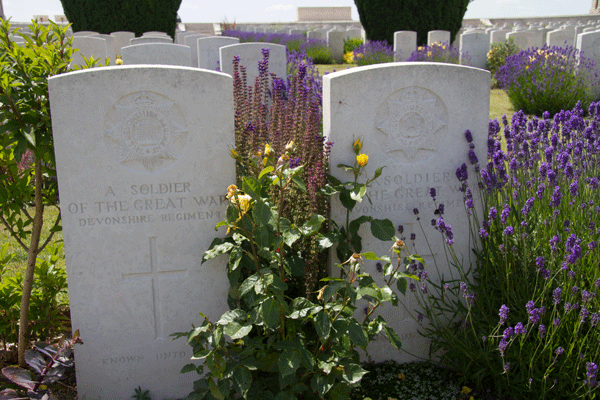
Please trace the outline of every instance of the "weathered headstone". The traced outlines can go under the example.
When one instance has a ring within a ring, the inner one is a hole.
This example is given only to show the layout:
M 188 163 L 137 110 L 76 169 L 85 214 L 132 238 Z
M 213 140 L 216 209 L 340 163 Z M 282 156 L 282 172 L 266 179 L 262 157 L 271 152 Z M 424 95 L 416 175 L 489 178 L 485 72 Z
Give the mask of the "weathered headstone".
M 344 47 L 344 43 L 345 31 L 335 30 L 335 29 L 327 32 L 327 44 L 330 50 L 333 58 L 338 64 L 342 64 L 342 59 Z
M 219 48 L 225 46 L 239 43 L 239 38 L 229 37 L 218 37 L 203 37 L 197 39 L 198 53 L 198 67 L 213 70 L 220 70 L 219 59 Z
M 449 31 L 439 30 L 433 30 L 435 31 L 428 31 L 427 42 L 428 47 L 434 43 L 450 43 L 450 39 L 451 35 Z
M 173 341 L 169 334 L 191 330 L 191 324 L 200 324 L 199 311 L 205 312 L 213 320 L 228 309 L 226 302 L 228 284 L 224 259 L 215 259 L 201 265 L 201 257 L 215 236 L 214 225 L 225 216 L 226 201 L 223 195 L 228 184 L 235 181 L 235 171 L 229 155 L 234 135 L 233 110 L 233 86 L 231 77 L 216 72 L 178 67 L 150 66 L 114 66 L 63 74 L 48 79 L 58 178 L 63 210 L 63 229 L 72 323 L 73 329 L 79 329 L 84 343 L 75 349 L 78 399 L 94 400 L 125 399 L 139 386 L 151 392 L 153 400 L 184 398 L 192 389 L 192 382 L 196 377 L 178 373 L 189 362 L 192 352 L 184 339 Z
M 71 63 L 72 66 L 77 65 L 85 65 L 84 57 L 88 60 L 92 55 L 94 59 L 98 59 L 103 62 L 109 55 L 107 48 L 105 39 L 97 37 L 81 36 L 73 36 L 72 48 L 80 50 L 73 53 L 73 59 Z
M 441 274 L 448 278 L 450 267 L 446 264 L 441 236 L 431 225 L 436 205 L 430 196 L 430 189 L 435 187 L 437 204 L 445 203 L 443 219 L 453 227 L 455 252 L 468 258 L 470 251 L 468 240 L 469 228 L 464 209 L 463 198 L 455 172 L 466 159 L 468 148 L 464 135 L 467 129 L 472 132 L 476 151 L 483 163 L 486 152 L 490 88 L 490 72 L 483 70 L 464 66 L 426 62 L 382 64 L 337 72 L 323 76 L 323 111 L 324 135 L 336 143 L 329 158 L 332 166 L 340 164 L 353 165 L 355 161 L 352 142 L 359 137 L 363 143 L 362 153 L 369 155 L 367 174 L 372 177 L 376 168 L 385 166 L 383 173 L 367 191 L 372 202 L 365 200 L 357 205 L 350 215 L 351 219 L 366 215 L 379 219 L 389 218 L 395 226 L 402 225 L 405 241 L 412 251 L 424 256 L 429 275 L 435 281 L 438 277 L 431 258 L 435 256 Z M 384 307 L 380 313 L 401 337 L 402 347 L 419 357 L 428 357 L 428 342 L 418 334 L 419 325 L 400 307 Z M 392 358 L 404 362 L 414 358 L 404 353 L 399 353 L 384 339 L 369 346 L 368 351 L 376 362 Z M 362 252 L 372 251 L 380 255 L 388 254 L 392 243 L 376 240 L 364 225 L 359 232 L 363 238 Z M 345 225 L 345 209 L 334 200 L 331 211 L 332 218 L 341 226 Z M 413 294 L 408 290 L 406 296 L 398 295 L 413 315 L 417 306 Z M 343 181 L 351 181 L 353 176 L 339 168 L 332 168 L 332 175 Z M 427 245 L 413 209 L 418 209 L 420 219 L 431 247 Z M 367 262 L 365 266 L 370 274 L 380 277 L 373 262 Z M 477 182 L 471 174 L 471 183 L 477 188 Z M 461 102 L 456 101 L 456 93 L 461 93 Z M 409 239 L 412 233 L 416 234 L 415 242 Z
M 191 66 L 197 68 L 198 66 L 198 50 L 197 39 L 204 37 L 209 37 L 210 35 L 198 33 L 193 33 L 195 34 L 188 35 L 184 37 L 184 44 L 190 47 L 191 53 Z
M 191 52 L 188 46 L 174 44 L 160 43 L 147 43 L 135 45 L 127 46 L 122 49 L 122 59 L 124 65 L 147 64 L 181 66 L 190 67 Z
M 130 45 L 135 45 L 149 43 L 161 43 L 172 44 L 173 40 L 168 36 L 164 37 L 158 36 L 147 36 L 143 37 L 137 37 L 130 40 Z
M 398 62 L 407 60 L 417 48 L 417 33 L 413 31 L 398 31 L 394 33 L 394 60 Z
M 111 59 L 111 64 L 112 62 L 113 64 L 116 59 L 117 52 L 116 51 L 116 43 L 115 39 L 112 35 L 106 34 L 99 34 L 95 35 L 91 35 L 88 37 L 95 37 L 104 39 L 106 41 L 106 45 L 109 58 Z
M 581 52 L 584 57 L 594 60 L 596 64 L 596 70 L 600 72 L 600 31 L 594 31 L 583 33 L 578 35 L 577 40 L 576 48 Z
M 574 46 L 575 44 L 573 32 L 568 30 L 558 29 L 557 30 L 553 30 L 547 33 L 546 38 L 546 43 L 550 46 L 558 46 L 562 47 L 569 46 Z
M 524 50 L 533 47 L 538 47 L 535 44 L 535 37 L 533 32 L 525 30 L 518 30 L 520 31 L 515 31 L 507 33 L 506 39 L 513 38 L 516 45 L 520 48 Z
M 287 74 L 287 68 L 286 47 L 282 45 L 262 42 L 257 43 L 243 43 L 225 46 L 220 48 L 220 63 L 221 71 L 233 76 L 233 65 L 232 61 L 235 55 L 240 57 L 240 65 L 246 67 L 248 85 L 254 86 L 255 77 L 258 76 L 258 62 L 263 60 L 262 49 L 270 48 L 268 65 L 270 73 L 274 73 L 277 76 L 285 79 Z
M 83 36 L 88 36 L 95 35 L 99 34 L 99 32 L 91 31 L 76 31 L 78 32 L 74 32 L 73 35 L 74 37 Z
M 122 48 L 130 45 L 130 40 L 134 38 L 135 37 L 135 33 L 134 32 L 124 31 L 118 31 L 116 32 L 112 32 L 111 34 L 115 39 L 115 49 L 117 53 L 117 55 L 122 55 L 121 50 Z
M 498 29 L 500 30 L 495 30 L 491 32 L 490 41 L 492 43 L 505 43 L 506 39 L 506 34 L 510 32 L 509 30 L 503 29 Z
M 460 63 L 463 65 L 468 65 L 479 68 L 485 68 L 487 61 L 487 54 L 490 47 L 490 35 L 482 32 L 470 32 L 461 34 L 459 41 L 461 57 Z
M 327 33 L 330 29 L 320 28 L 310 31 L 307 32 L 307 38 L 310 39 L 314 39 L 326 41 L 327 39 Z

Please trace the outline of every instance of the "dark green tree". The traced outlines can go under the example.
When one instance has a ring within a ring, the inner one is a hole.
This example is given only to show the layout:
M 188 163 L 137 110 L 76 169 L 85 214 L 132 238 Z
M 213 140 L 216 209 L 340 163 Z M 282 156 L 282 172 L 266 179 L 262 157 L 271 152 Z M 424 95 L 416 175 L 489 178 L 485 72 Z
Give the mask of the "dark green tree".
M 463 18 L 470 0 L 354 0 L 357 7 L 361 23 L 366 33 L 367 39 L 377 41 L 385 40 L 392 45 L 394 32 L 407 30 L 417 32 L 417 42 L 419 46 L 427 43 L 427 32 L 434 30 L 446 30 L 451 32 L 451 41 L 454 41 L 456 35 L 462 25 Z
M 106 34 L 118 31 L 134 31 L 137 37 L 148 31 L 158 31 L 165 32 L 174 37 L 177 19 L 177 13 L 182 0 L 61 0 L 66 17 L 72 25 L 73 31 L 93 31 Z

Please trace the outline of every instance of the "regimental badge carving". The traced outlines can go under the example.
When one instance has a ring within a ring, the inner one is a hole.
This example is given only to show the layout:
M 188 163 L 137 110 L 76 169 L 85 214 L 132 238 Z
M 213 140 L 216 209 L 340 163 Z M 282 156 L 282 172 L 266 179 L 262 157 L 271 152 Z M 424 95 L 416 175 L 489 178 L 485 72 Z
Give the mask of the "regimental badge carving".
M 434 155 L 440 147 L 441 139 L 447 130 L 448 114 L 445 105 L 437 95 L 430 90 L 418 87 L 409 87 L 397 91 L 388 96 L 378 108 L 375 123 L 377 141 L 382 151 L 395 161 L 404 164 L 411 164 L 420 162 Z
M 146 173 L 152 173 L 161 171 L 175 164 L 184 152 L 188 138 L 188 132 L 184 116 L 178 105 L 167 97 L 153 92 L 144 91 L 134 93 L 123 97 L 113 105 L 106 115 L 105 120 L 104 139 L 110 153 L 119 164 L 137 172 Z

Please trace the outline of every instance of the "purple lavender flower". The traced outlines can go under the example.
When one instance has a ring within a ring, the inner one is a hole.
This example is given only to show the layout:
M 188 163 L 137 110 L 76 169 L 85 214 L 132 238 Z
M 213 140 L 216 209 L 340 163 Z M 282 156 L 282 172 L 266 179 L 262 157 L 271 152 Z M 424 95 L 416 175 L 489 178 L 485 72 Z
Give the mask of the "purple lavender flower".
M 580 313 L 580 323 L 583 324 L 589 315 L 589 312 L 586 307 L 582 307 Z
M 409 288 L 411 292 L 415 292 L 416 291 L 416 287 L 415 283 L 410 282 L 412 283 L 409 284 Z
M 398 233 L 401 234 L 404 232 L 404 228 L 403 225 L 399 225 L 397 228 Z
M 558 347 L 555 351 L 556 356 L 558 356 L 564 353 L 564 348 L 560 347 Z
M 541 324 L 540 324 L 538 328 L 540 338 L 544 338 L 547 330 L 546 329 L 545 325 Z
M 456 175 L 459 181 L 464 182 L 468 179 L 468 174 L 467 167 L 465 163 L 463 163 L 460 168 L 457 168 L 456 173 Z
M 415 233 L 411 233 L 410 240 L 413 241 L 416 239 L 416 235 Z
M 496 208 L 494 207 L 490 207 L 489 213 L 488 216 L 490 225 L 495 218 L 496 218 L 497 214 Z
M 521 322 L 518 322 L 515 326 L 514 330 L 515 334 L 524 334 L 528 331 L 526 329 Z
M 553 303 L 556 305 L 560 303 L 561 293 L 562 295 L 562 289 L 559 287 L 558 287 L 554 289 L 553 294 Z
M 596 312 L 593 312 L 591 316 L 591 326 L 594 327 L 600 322 L 600 314 Z
M 537 267 L 536 271 L 538 271 L 542 268 L 544 267 L 545 263 L 545 258 L 542 256 L 540 256 L 536 258 L 536 267 Z
M 471 143 L 473 141 L 472 132 L 471 134 L 470 130 L 466 130 L 465 133 L 465 137 L 467 141 L 467 142 Z
M 506 224 L 507 219 L 510 213 L 510 208 L 508 204 L 505 204 L 503 210 L 501 214 L 501 220 L 502 224 Z
M 503 333 L 503 338 L 507 340 L 511 338 L 515 333 L 515 332 L 513 327 L 509 327 L 505 329 Z
M 521 211 L 524 216 L 527 217 L 535 201 L 535 197 L 530 197 L 526 202 L 524 206 Z
M 461 281 L 460 284 L 460 288 L 461 292 L 464 292 L 462 293 L 466 294 L 468 290 L 468 284 L 464 282 Z
M 558 186 L 555 186 L 550 204 L 550 206 L 554 207 L 558 207 L 560 204 L 562 198 L 562 194 L 560 191 L 560 186 L 556 185 Z
M 503 233 L 505 234 L 503 235 L 509 236 L 513 234 L 514 232 L 514 230 L 512 226 L 508 226 L 508 227 L 504 229 Z
M 431 189 L 430 187 L 430 195 L 435 202 L 436 196 L 436 189 L 432 187 Z
M 506 339 L 502 338 L 499 343 L 498 348 L 502 357 L 504 357 L 505 352 L 507 347 L 508 347 L 508 343 Z
M 488 233 L 486 229 L 484 228 L 480 228 L 479 232 L 479 236 L 483 239 L 487 238 L 488 237 Z
M 379 262 L 377 262 L 376 265 L 376 270 L 380 273 L 384 272 L 383 271 L 383 267 L 381 263 Z
M 478 163 L 478 158 L 475 153 L 473 149 L 470 149 L 468 153 L 468 157 L 471 164 L 473 165 Z
M 502 326 L 506 320 L 508 316 L 508 314 L 510 310 L 507 306 L 503 304 L 500 309 L 499 314 L 500 318 L 499 325 Z

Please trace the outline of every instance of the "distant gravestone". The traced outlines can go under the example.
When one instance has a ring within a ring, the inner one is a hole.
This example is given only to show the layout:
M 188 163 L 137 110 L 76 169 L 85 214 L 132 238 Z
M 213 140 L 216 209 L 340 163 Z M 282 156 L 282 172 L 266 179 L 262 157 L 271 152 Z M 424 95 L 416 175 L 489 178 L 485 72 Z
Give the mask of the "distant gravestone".
M 450 43 L 450 39 L 451 35 L 449 31 L 439 30 L 433 30 L 435 31 L 430 31 L 428 32 L 427 41 L 428 46 L 431 46 L 431 44 L 436 43 Z
M 145 37 L 140 37 L 134 38 L 130 40 L 130 45 L 135 45 L 149 43 L 161 43 L 172 44 L 173 40 L 169 36 L 165 37 L 155 36 L 147 36 Z
M 479 68 L 485 69 L 487 62 L 487 54 L 490 47 L 490 35 L 482 32 L 474 32 L 472 33 L 465 33 L 460 36 L 460 47 L 461 58 L 460 63 L 463 65 L 468 65 Z
M 107 51 L 112 63 L 116 60 L 116 54 L 117 56 L 116 47 L 116 43 L 115 39 L 112 35 L 106 34 L 100 34 L 96 35 L 92 35 L 88 37 L 95 37 L 104 39 L 106 42 Z
M 583 53 L 582 55 L 587 58 L 594 60 L 596 64 L 596 70 L 600 72 L 600 31 L 595 31 L 583 33 L 578 35 L 576 47 L 579 51 Z
M 204 37 L 208 37 L 211 35 L 197 33 L 193 33 L 193 34 L 185 36 L 184 41 L 185 45 L 190 47 L 191 51 L 191 66 L 197 68 L 198 68 L 198 52 L 197 39 Z
M 122 49 L 122 59 L 124 65 L 146 64 L 163 65 L 169 65 L 190 67 L 191 52 L 188 46 L 174 44 L 158 43 L 147 43 L 137 45 L 127 46 Z
M 78 31 L 73 33 L 73 37 L 86 36 L 90 36 L 99 34 L 99 32 L 91 31 Z
M 327 44 L 331 52 L 333 58 L 338 64 L 342 64 L 342 57 L 344 53 L 344 44 L 345 32 L 338 30 L 331 30 L 327 32 Z
M 320 29 L 316 29 L 311 31 L 308 31 L 307 34 L 308 39 L 314 39 L 326 41 L 327 39 L 327 33 L 330 29 L 321 28 Z
M 134 32 L 124 31 L 119 31 L 115 32 L 111 32 L 113 33 L 109 34 L 115 38 L 115 50 L 117 54 L 118 55 L 122 55 L 121 50 L 122 48 L 130 45 L 130 40 L 134 38 L 135 37 L 135 33 Z
M 79 36 L 73 37 L 72 48 L 80 50 L 73 53 L 73 59 L 71 63 L 72 66 L 77 65 L 85 65 L 84 57 L 88 60 L 92 55 L 94 59 L 98 59 L 103 62 L 109 55 L 105 39 L 97 37 Z
M 546 42 L 550 47 L 555 46 L 563 47 L 566 46 L 574 46 L 575 44 L 573 32 L 569 30 L 557 29 L 559 30 L 554 30 L 547 33 L 546 38 Z
M 259 43 L 244 43 L 225 46 L 220 48 L 220 61 L 221 71 L 233 76 L 233 60 L 234 56 L 240 56 L 240 65 L 247 68 L 247 84 L 253 86 L 255 78 L 258 74 L 258 62 L 263 60 L 262 49 L 270 48 L 269 55 L 269 72 L 274 74 L 279 77 L 285 79 L 287 74 L 287 68 L 286 47 L 282 45 L 261 42 Z
M 233 104 L 233 86 L 231 77 L 216 72 L 177 67 L 147 66 L 115 66 L 67 73 L 48 79 L 58 178 L 63 209 L 63 230 L 72 326 L 80 331 L 84 344 L 76 347 L 78 398 L 89 400 L 125 399 L 139 386 L 150 391 L 154 400 L 182 398 L 191 392 L 194 376 L 180 374 L 181 367 L 191 362 L 192 350 L 185 340 L 173 341 L 169 334 L 185 331 L 201 322 L 198 312 L 203 311 L 213 320 L 227 310 L 226 260 L 212 260 L 201 265 L 201 257 L 215 236 L 214 225 L 224 218 L 227 202 L 223 195 L 228 184 L 235 181 L 235 172 L 228 148 L 234 141 Z
M 513 38 L 516 45 L 520 48 L 524 50 L 533 47 L 537 47 L 535 41 L 535 36 L 532 31 L 523 30 L 518 31 L 508 32 L 505 39 Z
M 506 35 L 510 32 L 509 30 L 501 29 L 499 30 L 495 30 L 491 32 L 490 39 L 490 43 L 505 43 L 506 39 Z
M 345 31 L 344 39 L 358 39 L 362 37 L 362 30 L 360 29 L 353 28 Z
M 417 33 L 413 31 L 398 31 L 394 33 L 394 60 L 398 62 L 407 60 L 417 48 Z
M 220 70 L 219 52 L 219 48 L 225 46 L 239 43 L 239 38 L 227 37 L 204 37 L 197 39 L 198 53 L 198 67 L 213 70 Z
M 143 33 L 142 36 L 155 36 L 166 37 L 170 37 L 167 33 L 158 31 L 149 31 Z
M 331 73 L 323 77 L 323 118 L 324 135 L 335 144 L 330 157 L 330 165 L 335 166 L 339 164 L 353 165 L 355 161 L 352 142 L 359 137 L 363 143 L 362 153 L 368 154 L 367 175 L 372 176 L 376 168 L 384 166 L 383 173 L 367 191 L 372 202 L 365 200 L 357 205 L 349 217 L 353 219 L 366 215 L 378 219 L 389 218 L 395 226 L 402 225 L 406 243 L 413 249 L 412 233 L 416 234 L 414 245 L 417 253 L 424 257 L 430 278 L 439 279 L 431 257 L 436 257 L 440 273 L 448 279 L 450 267 L 446 262 L 441 236 L 429 222 L 435 216 L 436 205 L 430 196 L 430 189 L 435 188 L 437 193 L 436 202 L 445 204 L 444 221 L 452 226 L 455 240 L 454 247 L 460 258 L 470 256 L 469 227 L 464 208 L 463 198 L 455 172 L 466 159 L 468 148 L 464 134 L 467 129 L 472 132 L 476 152 L 484 163 L 486 151 L 490 88 L 490 72 L 480 69 L 456 65 L 425 62 L 381 64 Z M 428 358 L 428 341 L 417 332 L 421 327 L 400 307 L 385 307 L 379 312 L 402 339 L 402 346 L 417 357 Z M 372 344 L 366 349 L 375 362 L 392 358 L 400 362 L 414 360 L 413 356 L 396 351 L 385 339 Z M 388 254 L 392 243 L 374 239 L 369 229 L 363 226 L 359 232 L 362 238 L 362 249 L 381 255 Z M 339 202 L 333 201 L 330 214 L 339 226 L 344 226 L 346 213 Z M 409 290 L 405 296 L 398 294 L 399 298 L 415 316 L 418 308 L 413 294 Z M 342 181 L 350 181 L 354 178 L 340 168 L 332 168 L 331 174 Z M 413 209 L 417 210 L 432 249 L 430 251 L 414 214 Z M 376 271 L 375 262 L 366 262 L 366 271 L 373 276 L 382 276 Z M 471 172 L 471 184 L 477 187 L 477 181 Z M 461 93 L 461 102 L 456 102 L 456 93 Z

